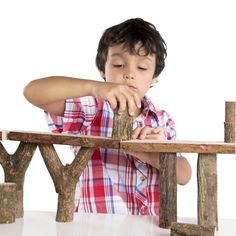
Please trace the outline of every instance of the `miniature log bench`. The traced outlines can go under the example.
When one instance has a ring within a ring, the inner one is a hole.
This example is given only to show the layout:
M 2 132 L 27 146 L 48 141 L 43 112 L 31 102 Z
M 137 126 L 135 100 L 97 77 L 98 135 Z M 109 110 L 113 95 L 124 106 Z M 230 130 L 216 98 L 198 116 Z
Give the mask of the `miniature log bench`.
M 231 143 L 217 142 L 199 142 L 177 141 L 139 140 L 130 140 L 126 141 L 122 140 L 122 136 L 126 139 L 130 139 L 131 132 L 123 127 L 130 127 L 128 117 L 118 118 L 117 121 L 119 124 L 115 125 L 118 135 L 113 135 L 113 138 L 108 138 L 91 136 L 58 134 L 31 132 L 4 131 L 0 132 L 0 139 L 4 139 L 21 142 L 15 154 L 9 155 L 0 142 L 0 163 L 3 167 L 5 175 L 5 181 L 14 182 L 18 184 L 21 195 L 18 199 L 21 211 L 23 204 L 23 177 L 35 150 L 36 146 L 38 145 L 46 165 L 53 180 L 56 190 L 59 195 L 58 200 L 58 207 L 56 220 L 60 222 L 68 222 L 73 220 L 73 204 L 75 185 L 79 177 L 96 147 L 120 149 L 125 151 L 142 152 L 160 152 L 160 203 L 159 226 L 165 228 L 170 228 L 172 222 L 177 222 L 177 192 L 175 158 L 177 152 L 192 153 L 199 153 L 197 170 L 198 174 L 198 224 L 218 227 L 217 206 L 217 184 L 216 161 L 217 153 L 226 154 L 235 154 L 235 144 L 231 141 L 235 140 L 235 136 L 231 131 L 230 140 Z M 53 146 L 54 144 L 71 145 L 76 145 L 82 147 L 72 163 L 69 165 L 63 166 Z M 232 116 L 228 115 L 230 122 L 224 122 L 232 124 Z M 121 120 L 125 120 L 123 126 Z M 23 217 L 22 213 L 17 217 Z M 21 179 L 20 183 L 17 178 Z M 24 161 L 24 157 L 28 160 Z
M 215 142 L 202 142 L 167 141 L 145 140 L 120 141 L 116 139 L 100 137 L 91 137 L 79 135 L 70 135 L 46 133 L 29 132 L 9 131 L 2 131 L 0 134 L 8 140 L 16 141 L 20 141 L 20 146 L 26 147 L 27 144 L 29 148 L 31 146 L 33 147 L 27 151 L 25 151 L 23 156 L 22 151 L 17 151 L 13 156 L 8 154 L 0 142 L 0 162 L 3 166 L 4 171 L 6 176 L 8 172 L 13 174 L 16 180 L 18 171 L 14 171 L 9 168 L 12 166 L 18 167 L 10 163 L 8 168 L 5 167 L 9 162 L 8 160 L 14 161 L 18 157 L 21 161 L 26 160 L 22 156 L 29 157 L 28 162 L 35 148 L 37 142 L 44 158 L 48 158 L 48 162 L 47 166 L 50 170 L 50 161 L 57 160 L 58 169 L 63 168 L 70 168 L 68 167 L 62 167 L 56 152 L 53 148 L 53 144 L 72 145 L 76 145 L 91 149 L 99 147 L 106 148 L 119 148 L 125 151 L 133 151 L 138 152 L 142 151 L 151 152 L 161 152 L 161 155 L 166 156 L 171 156 L 177 152 L 194 153 L 199 153 L 204 162 L 204 158 L 209 159 L 209 154 L 215 157 L 215 153 L 231 154 L 235 153 L 235 146 L 233 143 Z M 162 206 L 162 201 L 160 208 L 169 208 L 172 204 L 173 199 L 168 201 L 166 197 L 166 206 Z M 166 177 L 161 174 L 161 183 L 166 182 Z M 173 220 L 169 219 L 166 223 L 169 227 Z M 79 161 L 80 157 L 79 156 L 74 159 Z M 13 179 L 10 182 L 20 182 Z M 205 181 L 208 182 L 208 186 L 204 186 L 206 189 L 209 185 L 209 181 Z M 204 171 L 204 165 L 200 168 Z M 23 187 L 21 182 L 21 192 Z M 170 169 L 175 170 L 175 167 Z M 55 175 L 52 172 L 51 176 Z M 164 186 L 164 183 L 159 185 Z M 68 218 L 63 220 L 68 221 Z M 209 206 L 206 206 L 207 210 Z M 52 179 L 57 178 L 56 176 Z M 161 214 L 160 219 L 161 221 Z

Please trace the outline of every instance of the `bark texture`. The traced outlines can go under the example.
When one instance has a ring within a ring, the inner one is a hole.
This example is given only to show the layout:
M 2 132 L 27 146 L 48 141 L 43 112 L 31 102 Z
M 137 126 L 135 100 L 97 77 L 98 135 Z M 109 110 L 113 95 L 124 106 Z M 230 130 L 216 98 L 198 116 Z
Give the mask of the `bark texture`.
M 23 205 L 23 190 L 25 175 L 27 169 L 34 154 L 37 144 L 31 143 L 20 142 L 20 143 L 16 151 L 13 155 L 8 154 L 1 142 L 0 145 L 0 163 L 2 166 L 4 171 L 5 177 L 5 182 L 7 182 L 16 183 L 17 187 L 17 193 L 16 191 L 17 197 L 16 218 L 20 218 L 23 217 L 24 212 Z
M 51 144 L 39 144 L 39 148 L 43 158 L 46 166 L 51 176 L 54 183 L 55 189 L 58 194 L 58 205 L 56 219 L 57 222 L 69 222 L 73 220 L 74 212 L 74 198 L 76 186 L 80 176 L 86 166 L 94 151 L 94 148 L 84 148 L 83 146 L 75 157 L 72 163 L 64 166 L 61 162 L 53 145 Z
M 132 139 L 133 125 L 133 117 L 129 116 L 128 112 L 127 111 L 122 114 L 123 115 L 118 115 L 117 109 L 115 113 L 114 112 L 113 125 L 112 134 L 112 138 L 122 140 L 128 140 Z
M 225 115 L 224 132 L 224 141 L 227 143 L 235 143 L 236 141 L 236 137 L 235 139 L 236 133 L 236 127 L 235 129 L 236 123 L 236 102 L 226 102 L 225 105 Z
M 16 207 L 17 203 L 16 190 L 17 187 L 15 183 L 4 183 L 0 184 L 0 224 L 6 223 L 11 223 L 15 222 L 16 214 Z
M 203 225 L 207 225 L 216 227 L 217 230 L 218 228 L 218 224 L 217 201 L 217 159 L 216 154 L 199 154 L 198 158 L 197 169 L 198 192 L 198 224 Z
M 176 168 L 176 153 L 160 153 L 160 197 L 159 218 L 159 226 L 162 228 L 170 228 L 172 222 L 176 222 L 177 220 L 177 189 Z
M 215 236 L 215 227 L 213 226 L 208 226 L 193 224 L 177 223 L 173 223 L 171 226 L 171 236 Z

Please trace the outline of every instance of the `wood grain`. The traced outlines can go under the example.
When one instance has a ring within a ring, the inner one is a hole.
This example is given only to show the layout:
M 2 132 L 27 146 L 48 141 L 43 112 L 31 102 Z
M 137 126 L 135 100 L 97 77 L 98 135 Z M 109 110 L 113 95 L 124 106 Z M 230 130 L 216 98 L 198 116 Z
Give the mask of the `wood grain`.
M 16 189 L 17 187 L 15 183 L 0 183 L 0 224 L 12 223 L 15 222 L 16 214 L 16 208 L 17 202 Z
M 236 121 L 236 102 L 232 101 L 226 101 L 225 104 L 225 122 L 232 123 L 234 123 L 235 125 Z
M 94 147 L 111 148 L 118 149 L 120 148 L 125 151 L 150 152 L 170 152 L 177 153 L 175 152 L 192 153 L 211 153 L 232 154 L 236 154 L 236 148 L 235 143 L 214 142 L 204 141 L 160 141 L 153 139 L 137 140 L 121 141 L 117 139 L 95 136 L 76 135 L 58 134 L 54 134 L 46 132 L 45 133 L 39 132 L 17 131 L 2 131 L 8 140 L 23 141 L 33 143 L 51 144 L 74 145 L 86 147 Z
M 215 227 L 213 226 L 209 226 L 193 224 L 179 223 L 175 223 L 177 222 L 171 224 L 171 236 L 208 236 L 215 236 L 216 232 L 215 231 Z
M 1 142 L 0 145 L 0 164 L 2 165 L 4 172 L 5 178 L 5 182 L 9 182 L 16 183 L 17 187 L 17 199 L 16 218 L 20 218 L 23 217 L 24 212 L 23 205 L 23 191 L 25 175 L 27 169 L 30 163 L 36 149 L 37 145 L 38 144 L 21 142 L 20 143 L 17 149 L 14 154 L 8 154 L 8 153 L 2 144 Z
M 147 139 L 145 140 L 137 140 L 125 141 L 121 141 L 120 148 L 125 151 L 148 152 L 170 152 L 174 153 L 178 152 L 189 153 L 215 153 L 230 154 L 234 154 L 235 152 L 235 144 L 231 143 L 217 142 L 192 141 L 165 141 L 151 140 Z
M 74 197 L 75 193 L 76 185 L 82 172 L 86 166 L 94 151 L 94 148 L 84 148 L 83 146 L 75 157 L 72 163 L 64 166 L 61 162 L 59 157 L 53 145 L 51 144 L 40 144 L 39 147 L 42 156 L 46 166 L 51 176 L 54 183 L 55 189 L 58 194 L 58 205 L 56 219 L 57 222 L 70 222 L 73 220 L 74 212 Z
M 198 194 L 198 224 L 203 225 L 208 225 L 216 227 L 218 230 L 218 222 L 217 199 L 217 159 L 216 154 L 199 154 L 198 158 L 197 169 Z
M 119 147 L 119 140 L 105 137 L 95 136 L 80 135 L 68 134 L 58 134 L 46 132 L 37 132 L 17 131 L 7 131 L 7 140 L 21 141 L 33 143 L 50 144 L 74 145 L 78 146 L 89 147 L 94 147 L 113 148 L 118 149 Z
M 172 222 L 176 222 L 177 220 L 177 189 L 176 168 L 176 154 L 174 153 L 160 153 L 160 170 L 159 168 L 160 176 L 160 191 L 159 195 L 160 197 L 159 218 L 159 227 L 164 228 L 170 228 Z
M 129 140 L 132 138 L 133 126 L 133 117 L 130 116 L 129 117 L 127 109 L 122 115 L 119 115 L 117 109 L 114 113 L 113 123 L 112 134 L 112 138 L 122 140 Z
M 224 141 L 227 143 L 235 143 L 236 141 L 236 106 L 236 102 L 226 102 L 225 105 L 225 114 L 224 131 Z

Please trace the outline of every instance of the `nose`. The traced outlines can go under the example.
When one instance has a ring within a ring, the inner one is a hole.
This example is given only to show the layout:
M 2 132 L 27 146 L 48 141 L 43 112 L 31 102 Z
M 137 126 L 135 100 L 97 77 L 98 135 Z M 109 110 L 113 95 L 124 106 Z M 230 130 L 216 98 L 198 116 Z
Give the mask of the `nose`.
M 124 73 L 123 75 L 123 79 L 128 80 L 132 80 L 130 79 L 134 80 L 134 77 L 130 74 L 128 74 Z

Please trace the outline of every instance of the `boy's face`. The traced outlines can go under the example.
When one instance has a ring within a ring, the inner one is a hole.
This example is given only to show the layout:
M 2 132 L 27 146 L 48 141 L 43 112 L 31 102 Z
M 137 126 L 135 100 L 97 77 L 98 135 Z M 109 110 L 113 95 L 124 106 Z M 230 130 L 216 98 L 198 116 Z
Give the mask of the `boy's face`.
M 145 56 L 145 52 L 142 48 L 139 50 L 139 54 L 131 54 L 125 49 L 124 49 L 122 44 L 121 44 L 110 47 L 108 51 L 107 60 L 105 66 L 105 73 L 101 72 L 102 77 L 104 77 L 107 82 L 122 84 L 127 84 L 131 88 L 137 92 L 141 99 L 143 98 L 150 87 L 155 81 L 156 83 L 157 78 L 153 78 L 154 73 L 155 69 L 156 57 L 155 55 L 149 55 Z M 135 48 L 139 49 L 140 45 L 138 43 Z

